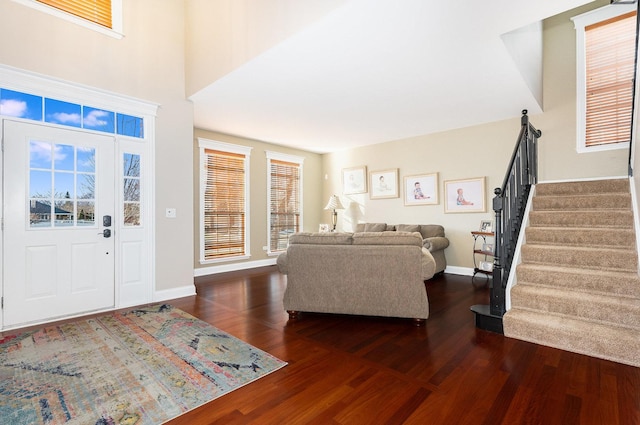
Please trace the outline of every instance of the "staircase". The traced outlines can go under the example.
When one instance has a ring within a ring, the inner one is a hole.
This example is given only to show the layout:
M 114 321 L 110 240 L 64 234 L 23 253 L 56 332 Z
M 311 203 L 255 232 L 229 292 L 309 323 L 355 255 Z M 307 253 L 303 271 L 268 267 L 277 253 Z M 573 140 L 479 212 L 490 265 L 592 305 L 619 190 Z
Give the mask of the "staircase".
M 526 230 L 526 242 L 521 251 L 522 262 L 516 268 L 517 284 L 511 289 L 511 308 L 503 317 L 504 334 L 510 337 L 640 367 L 640 284 L 629 183 L 627 179 L 581 182 L 537 184 L 528 226 Z

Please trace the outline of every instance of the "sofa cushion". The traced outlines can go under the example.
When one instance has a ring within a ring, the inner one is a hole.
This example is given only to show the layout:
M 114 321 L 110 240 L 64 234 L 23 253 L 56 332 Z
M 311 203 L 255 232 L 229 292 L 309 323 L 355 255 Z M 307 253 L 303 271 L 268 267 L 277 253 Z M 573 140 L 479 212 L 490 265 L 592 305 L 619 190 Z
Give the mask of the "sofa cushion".
M 422 238 L 418 232 L 413 233 L 405 232 L 389 232 L 385 231 L 383 232 L 362 232 L 353 234 L 353 245 L 413 245 L 422 247 Z
M 299 232 L 290 236 L 289 240 L 289 244 L 305 244 L 328 245 L 348 245 L 352 244 L 352 238 L 353 234 L 349 232 L 331 232 L 321 233 Z

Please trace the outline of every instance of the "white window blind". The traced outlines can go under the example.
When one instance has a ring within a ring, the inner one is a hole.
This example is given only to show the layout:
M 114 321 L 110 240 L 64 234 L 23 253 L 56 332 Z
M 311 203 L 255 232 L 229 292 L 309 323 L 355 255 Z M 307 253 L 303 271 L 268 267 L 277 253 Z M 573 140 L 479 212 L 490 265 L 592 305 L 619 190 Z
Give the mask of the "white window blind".
M 205 149 L 205 168 L 204 209 L 204 231 L 202 236 L 204 240 L 204 260 L 208 260 L 233 256 L 240 256 L 245 254 L 245 183 L 245 155 L 215 150 Z
M 276 252 L 286 250 L 289 236 L 300 231 L 301 221 L 301 163 L 274 158 L 269 158 L 269 176 L 270 182 L 269 189 L 269 252 Z
M 39 2 L 79 17 L 113 30 L 112 17 L 112 7 L 111 0 L 36 0 Z
M 585 56 L 586 92 L 585 146 L 590 147 L 629 142 L 631 134 L 631 122 L 633 99 L 633 86 L 635 51 L 636 12 L 631 12 L 596 23 L 585 27 Z

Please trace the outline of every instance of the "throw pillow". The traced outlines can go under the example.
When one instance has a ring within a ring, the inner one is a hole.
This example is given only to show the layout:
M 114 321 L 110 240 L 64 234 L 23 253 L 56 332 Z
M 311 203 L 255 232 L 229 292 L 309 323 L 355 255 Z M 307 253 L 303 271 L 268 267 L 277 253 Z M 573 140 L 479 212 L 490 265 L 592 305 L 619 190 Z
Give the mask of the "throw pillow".
M 411 232 L 420 232 L 420 225 L 406 224 L 400 224 L 396 226 L 396 230 L 398 231 Z

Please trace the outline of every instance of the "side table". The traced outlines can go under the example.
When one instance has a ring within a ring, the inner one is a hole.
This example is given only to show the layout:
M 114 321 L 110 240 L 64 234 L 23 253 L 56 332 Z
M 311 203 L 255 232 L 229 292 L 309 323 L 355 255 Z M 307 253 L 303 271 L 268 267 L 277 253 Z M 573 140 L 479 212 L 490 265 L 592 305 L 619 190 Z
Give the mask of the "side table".
M 474 240 L 473 249 L 473 257 L 474 269 L 472 279 L 472 283 L 477 274 L 484 275 L 487 279 L 487 281 L 492 277 L 493 265 L 494 247 L 493 242 L 487 244 L 487 238 L 492 238 L 496 235 L 492 232 L 472 231 L 471 234 Z

